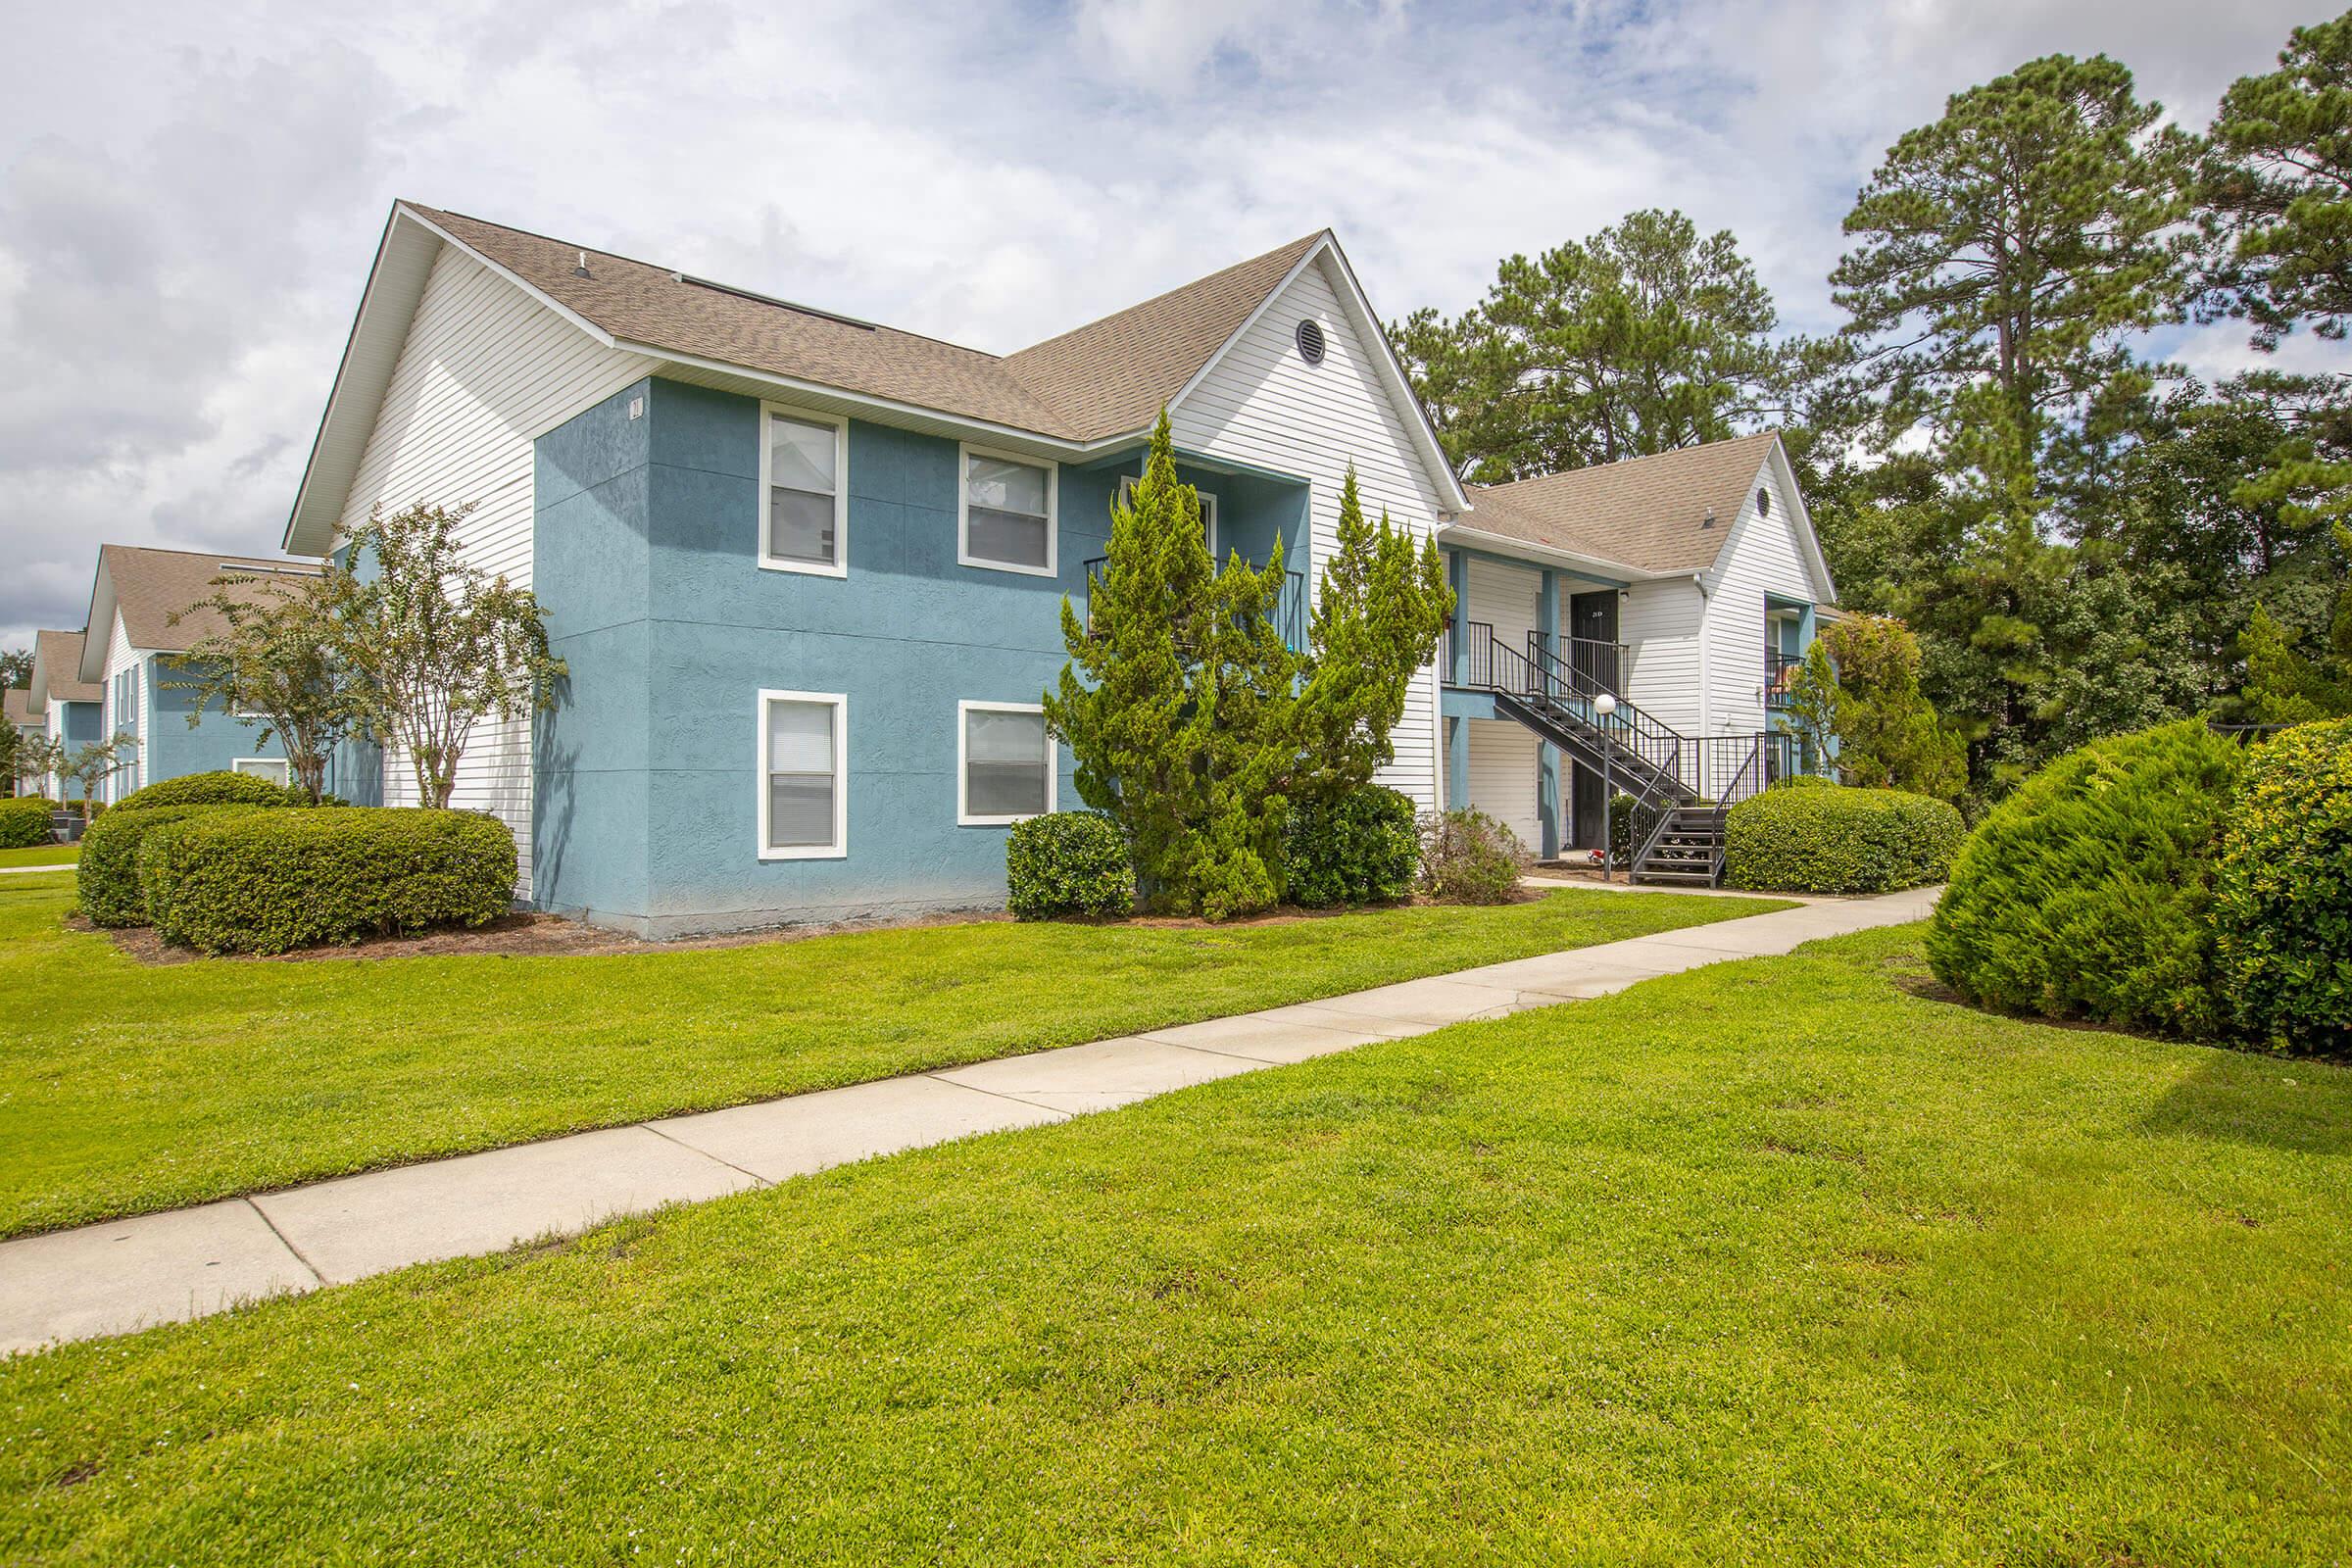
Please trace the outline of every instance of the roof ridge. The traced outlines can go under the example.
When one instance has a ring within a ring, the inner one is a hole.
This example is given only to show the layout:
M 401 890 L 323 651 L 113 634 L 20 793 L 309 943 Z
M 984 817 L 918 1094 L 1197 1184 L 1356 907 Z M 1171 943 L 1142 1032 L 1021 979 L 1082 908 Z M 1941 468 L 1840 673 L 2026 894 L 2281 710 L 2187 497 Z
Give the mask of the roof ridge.
M 1310 233 L 1199 275 L 1140 301 L 1136 301 L 1030 344 L 1002 357 L 1007 363 L 1039 350 L 1096 328 L 1124 316 L 1151 308 L 1226 275 L 1254 266 L 1289 251 L 1305 249 L 1332 232 L 1326 225 Z
M 740 284 L 687 272 L 668 264 L 635 257 L 462 212 L 401 199 L 399 205 L 426 215 L 447 216 L 608 260 L 663 273 L 689 285 L 709 287 L 769 308 L 809 315 L 933 343 L 1001 364 L 1007 357 L 966 344 L 886 322 L 852 317 L 828 307 L 793 301 Z
M 1782 433 L 1778 427 L 1644 454 L 1490 484 L 1471 482 L 1470 489 L 1480 492 L 1501 492 L 1583 475 L 1591 475 L 1606 471 L 1620 472 L 1637 466 L 1686 457 L 1704 452 L 1717 451 L 1768 438 L 1776 438 Z

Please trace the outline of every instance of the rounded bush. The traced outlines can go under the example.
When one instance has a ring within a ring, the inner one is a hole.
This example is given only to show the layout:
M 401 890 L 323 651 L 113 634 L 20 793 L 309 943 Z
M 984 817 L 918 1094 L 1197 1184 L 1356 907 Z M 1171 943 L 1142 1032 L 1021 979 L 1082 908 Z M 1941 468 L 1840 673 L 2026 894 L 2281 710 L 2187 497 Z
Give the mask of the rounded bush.
M 1042 814 L 1016 822 L 1009 833 L 1006 854 L 1008 902 L 1011 911 L 1020 919 L 1125 915 L 1133 911 L 1135 897 L 1134 877 L 1124 839 L 1109 817 L 1091 810 Z
M 514 836 L 504 823 L 483 813 L 451 810 L 342 808 L 194 812 L 148 830 L 137 853 L 137 873 L 155 928 L 167 941 L 211 954 L 241 952 L 268 954 L 363 938 L 484 924 L 510 910 L 517 865 Z
M 1424 819 L 1421 837 L 1421 885 L 1430 897 L 1441 902 L 1485 905 L 1508 903 L 1515 898 L 1531 857 L 1509 827 L 1476 808 L 1456 808 Z
M 1309 908 L 1399 903 L 1410 896 L 1420 847 L 1414 806 L 1408 797 L 1385 787 L 1366 786 L 1333 803 L 1309 803 L 1293 809 L 1286 832 L 1285 865 L 1290 901 Z
M 1992 809 L 1964 846 L 1930 928 L 1926 952 L 1936 977 L 1973 1001 L 2004 1010 L 2084 1018 L 2187 1037 L 2211 1037 L 2226 1028 L 2228 1008 L 2216 985 L 2211 915 L 2212 861 L 2243 760 L 2239 749 L 2192 719 L 2097 742 L 2052 761 Z
M 55 843 L 55 832 L 52 816 L 61 807 L 45 798 L 28 796 L 0 800 L 0 849 L 26 848 Z
M 2296 725 L 2253 750 L 2222 842 L 2216 872 L 2213 913 L 2218 967 L 2239 1025 L 2248 1035 L 2276 1050 L 2337 1054 L 2352 1052 L 2352 718 Z
M 131 927 L 149 924 L 146 891 L 138 879 L 137 851 L 150 830 L 194 814 L 254 808 L 211 805 L 119 808 L 90 823 L 83 834 L 76 879 L 76 906 L 95 926 Z
M 233 771 L 210 771 L 177 776 L 148 785 L 115 803 L 115 809 L 209 805 L 300 806 L 309 804 L 300 789 L 277 785 L 258 775 Z
M 1734 805 L 1727 813 L 1725 882 L 1734 888 L 1818 894 L 1880 893 L 1940 881 L 1949 874 L 1965 832 L 1958 808 L 1945 802 L 1902 791 L 1797 784 L 1792 780 Z

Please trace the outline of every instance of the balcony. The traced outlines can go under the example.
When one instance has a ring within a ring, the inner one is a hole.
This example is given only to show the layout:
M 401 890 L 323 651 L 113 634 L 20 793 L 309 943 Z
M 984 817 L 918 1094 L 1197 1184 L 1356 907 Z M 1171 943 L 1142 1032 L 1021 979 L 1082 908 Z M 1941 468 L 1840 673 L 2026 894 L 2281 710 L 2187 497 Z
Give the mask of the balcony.
M 1306 650 L 1309 613 L 1306 578 L 1301 572 L 1285 570 L 1284 583 L 1274 617 L 1276 628 L 1287 647 L 1298 651 Z M 1089 635 L 1093 636 L 1092 606 L 1095 586 L 1107 564 L 1107 557 L 1095 557 L 1084 562 L 1087 587 L 1084 603 L 1079 607 Z M 1263 564 L 1251 564 L 1261 569 Z
M 1786 654 L 1767 648 L 1765 658 L 1766 681 L 1766 708 L 1768 712 L 1785 712 L 1789 710 L 1798 669 L 1803 663 L 1802 656 Z

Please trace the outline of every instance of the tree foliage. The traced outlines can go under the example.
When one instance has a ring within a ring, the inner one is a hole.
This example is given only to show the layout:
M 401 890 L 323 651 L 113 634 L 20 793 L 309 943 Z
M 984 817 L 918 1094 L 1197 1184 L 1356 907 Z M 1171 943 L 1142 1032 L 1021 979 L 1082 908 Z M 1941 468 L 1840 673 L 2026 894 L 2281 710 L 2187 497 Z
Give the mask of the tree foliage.
M 1921 690 L 1922 654 L 1918 639 L 1899 619 L 1852 612 L 1822 627 L 1815 644 L 1818 655 L 1835 669 L 1836 697 L 1834 718 L 1838 772 L 1847 782 L 1868 788 L 1904 791 L 1945 801 L 1958 800 L 1967 784 L 1960 738 L 1944 726 Z
M 211 610 L 220 626 L 194 641 L 177 666 L 183 678 L 168 683 L 196 694 L 187 723 L 197 726 L 208 703 L 257 730 L 256 747 L 280 738 L 294 783 L 313 804 L 320 798 L 327 759 L 359 720 L 361 705 L 352 662 L 343 656 L 344 629 L 334 611 L 339 600 L 354 598 L 328 577 L 283 577 L 231 572 L 213 579 L 211 594 L 191 609 Z
M 0 688 L 27 688 L 30 683 L 34 655 L 30 647 L 0 648 Z
M 1338 551 L 1327 564 L 1306 651 L 1286 645 L 1279 616 L 1287 576 L 1279 542 L 1261 568 L 1233 554 L 1221 566 L 1208 558 L 1196 490 L 1178 479 L 1164 410 L 1138 484 L 1111 508 L 1111 537 L 1083 620 L 1065 599 L 1061 620 L 1070 662 L 1044 700 L 1050 726 L 1072 750 L 1080 798 L 1116 823 L 1129 848 L 1144 897 L 1155 908 L 1221 919 L 1265 908 L 1283 895 L 1285 824 L 1294 804 L 1338 802 L 1393 757 L 1392 739 L 1412 674 L 1427 664 L 1452 603 L 1433 547 L 1418 547 L 1384 515 L 1376 526 L 1364 522 L 1351 471 L 1344 488 Z
M 2342 340 L 2352 319 L 2352 12 L 2334 20 L 2294 29 L 2274 73 L 2240 78 L 2228 90 L 2208 132 L 2198 172 L 2203 229 L 2210 242 L 2207 315 L 2249 318 L 2259 347 L 2273 349 L 2301 322 L 2323 338 Z
M 483 719 L 513 720 L 553 706 L 565 665 L 550 653 L 539 607 L 529 592 L 466 564 L 457 529 L 471 509 L 419 504 L 388 517 L 377 509 L 348 537 L 348 559 L 325 573 L 324 612 L 335 641 L 333 653 L 348 692 L 351 728 L 380 745 L 401 747 L 411 761 L 421 806 L 446 808 L 462 755 Z
M 1769 293 L 1727 230 L 1703 237 L 1682 213 L 1646 210 L 1593 235 L 1531 258 L 1511 256 L 1481 303 L 1450 321 L 1424 308 L 1390 330 L 1408 374 L 1459 473 L 1491 483 L 1661 452 L 1732 435 L 1788 411 L 1802 347 L 1775 342 L 1778 317 Z

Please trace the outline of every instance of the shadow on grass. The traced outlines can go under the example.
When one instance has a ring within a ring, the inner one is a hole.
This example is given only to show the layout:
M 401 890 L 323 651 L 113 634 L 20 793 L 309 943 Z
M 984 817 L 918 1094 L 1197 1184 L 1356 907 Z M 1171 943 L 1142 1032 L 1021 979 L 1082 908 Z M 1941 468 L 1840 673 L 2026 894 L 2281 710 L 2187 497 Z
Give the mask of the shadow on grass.
M 2275 1059 L 2220 1054 L 2203 1063 L 2163 1095 L 2142 1120 L 2141 1130 L 2158 1135 L 2185 1135 L 2297 1152 L 2335 1156 L 2352 1155 L 2352 1071 L 2329 1063 Z

